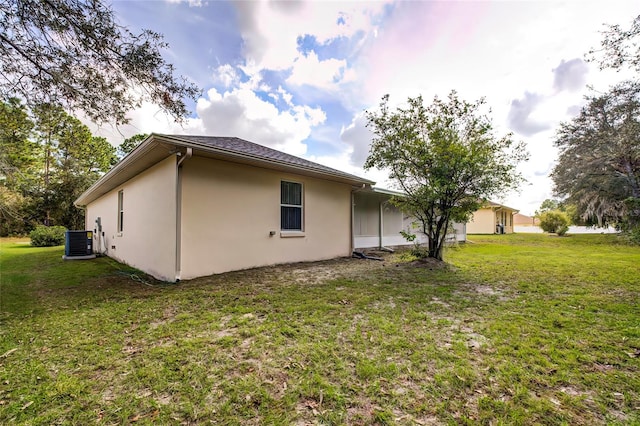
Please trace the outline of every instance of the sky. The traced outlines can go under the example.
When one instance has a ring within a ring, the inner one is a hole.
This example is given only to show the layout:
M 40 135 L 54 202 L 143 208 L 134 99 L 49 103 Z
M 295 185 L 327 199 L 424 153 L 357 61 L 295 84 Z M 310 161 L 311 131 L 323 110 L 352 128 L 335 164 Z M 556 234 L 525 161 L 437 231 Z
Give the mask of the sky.
M 196 0 L 114 1 L 112 5 L 119 22 L 134 31 L 149 29 L 162 33 L 169 46 L 163 53 L 181 75 L 197 84 L 204 91 L 198 101 L 188 103 L 193 114 L 180 126 L 150 103 L 130 113 L 131 124 L 117 128 L 91 126 L 95 134 L 107 137 L 114 146 L 136 133 L 165 133 L 239 137 L 376 181 L 379 187 L 394 188 L 385 171 L 363 169 L 371 139 L 364 112 L 377 109 L 383 95 L 389 94 L 392 107 L 404 105 L 408 97 L 445 98 L 452 89 L 469 102 L 485 97 L 497 136 L 509 133 L 526 143 L 531 159 L 518 168 L 527 181 L 519 190 L 493 200 L 532 215 L 544 199 L 553 197 L 553 184 L 549 176 L 558 154 L 552 142 L 559 124 L 576 116 L 591 90 L 602 91 L 627 77 L 623 72 L 599 70 L 597 64 L 585 61 L 588 50 L 599 47 L 605 24 L 617 24 L 626 29 L 640 12 L 638 1 L 344 1 L 245 1 L 235 2 Z

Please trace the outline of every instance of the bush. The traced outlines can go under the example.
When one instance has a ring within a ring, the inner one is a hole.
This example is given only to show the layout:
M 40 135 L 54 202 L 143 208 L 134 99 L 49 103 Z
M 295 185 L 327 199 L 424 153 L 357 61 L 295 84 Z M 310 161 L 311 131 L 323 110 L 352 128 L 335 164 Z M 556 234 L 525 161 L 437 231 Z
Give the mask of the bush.
M 551 233 L 555 233 L 561 236 L 565 234 L 568 230 L 569 220 L 565 213 L 557 210 L 550 211 L 544 212 L 539 215 L 541 229 L 545 232 Z
M 39 225 L 30 233 L 31 245 L 38 247 L 46 247 L 62 245 L 65 243 L 65 236 L 66 228 L 62 226 L 43 226 Z
M 413 246 L 410 252 L 412 256 L 413 256 L 419 259 L 424 259 L 428 257 L 429 253 L 427 249 L 421 246 L 417 238 L 417 235 L 412 233 L 408 231 L 401 230 L 400 233 L 407 242 L 412 242 Z
M 630 242 L 635 245 L 640 245 L 640 225 L 639 225 L 634 228 L 630 229 L 628 233 L 628 237 Z

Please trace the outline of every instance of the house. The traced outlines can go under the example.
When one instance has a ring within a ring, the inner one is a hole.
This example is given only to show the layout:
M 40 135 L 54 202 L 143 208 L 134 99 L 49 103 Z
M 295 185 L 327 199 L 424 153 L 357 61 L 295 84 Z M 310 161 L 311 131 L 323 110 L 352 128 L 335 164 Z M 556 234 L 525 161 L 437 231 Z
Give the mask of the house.
M 513 226 L 514 224 L 513 217 L 519 210 L 493 202 L 487 201 L 480 209 L 474 212 L 471 219 L 466 225 L 466 232 L 469 234 L 504 234 L 513 233 Z
M 406 225 L 404 216 L 388 203 L 379 205 L 393 195 L 373 188 L 374 182 L 238 138 L 152 134 L 77 199 L 74 204 L 85 209 L 86 230 L 94 230 L 94 250 L 139 269 L 161 280 L 172 281 L 273 264 L 319 260 L 348 256 L 366 238 L 374 237 L 381 244 L 398 245 L 407 243 L 396 233 Z M 380 224 L 367 216 L 370 206 L 375 206 L 376 214 L 385 214 Z M 376 237 L 378 230 L 382 230 L 384 238 Z
M 538 226 L 539 224 L 539 220 L 537 217 L 525 215 L 520 213 L 518 213 L 513 216 L 513 222 L 514 226 Z
M 369 187 L 354 191 L 354 245 L 356 249 L 363 248 L 381 248 L 407 245 L 408 243 L 400 233 L 400 231 L 406 231 L 415 234 L 417 242 L 424 244 L 428 242 L 428 237 L 420 231 L 417 221 L 400 210 L 390 202 L 392 197 L 403 197 L 403 193 L 375 187 Z M 449 242 L 462 242 L 466 240 L 466 225 L 462 223 L 454 223 L 452 232 L 447 236 Z

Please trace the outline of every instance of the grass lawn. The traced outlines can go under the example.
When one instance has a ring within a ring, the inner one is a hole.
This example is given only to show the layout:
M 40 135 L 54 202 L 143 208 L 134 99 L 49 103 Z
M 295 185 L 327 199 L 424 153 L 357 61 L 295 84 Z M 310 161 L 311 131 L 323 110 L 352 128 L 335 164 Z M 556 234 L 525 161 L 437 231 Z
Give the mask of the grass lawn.
M 34 248 L 15 240 L 2 240 L 0 256 L 0 424 L 244 424 L 388 424 L 409 425 L 464 424 L 640 424 L 640 248 L 619 244 L 614 235 L 577 235 L 564 238 L 530 235 L 470 236 L 472 242 L 446 252 L 447 268 L 431 263 L 408 262 L 405 255 L 393 254 L 384 262 L 351 259 L 273 267 L 230 273 L 172 285 L 157 283 L 107 258 L 84 261 L 61 261 L 63 248 Z

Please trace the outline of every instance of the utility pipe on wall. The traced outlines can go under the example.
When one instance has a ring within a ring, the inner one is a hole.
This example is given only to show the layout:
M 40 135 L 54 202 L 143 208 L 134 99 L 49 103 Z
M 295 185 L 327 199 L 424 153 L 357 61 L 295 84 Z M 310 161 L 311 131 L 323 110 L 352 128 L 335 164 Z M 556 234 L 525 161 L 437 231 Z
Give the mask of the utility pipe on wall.
M 175 264 L 175 282 L 179 282 L 181 277 L 181 221 L 182 199 L 182 175 L 181 171 L 183 162 L 191 158 L 193 154 L 193 151 L 191 147 L 187 147 L 184 155 L 179 151 L 176 155 L 178 159 L 176 163 L 176 244 L 175 251 L 176 255 Z

